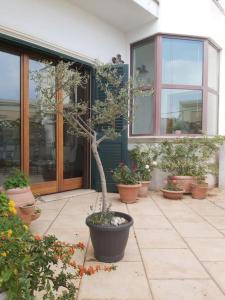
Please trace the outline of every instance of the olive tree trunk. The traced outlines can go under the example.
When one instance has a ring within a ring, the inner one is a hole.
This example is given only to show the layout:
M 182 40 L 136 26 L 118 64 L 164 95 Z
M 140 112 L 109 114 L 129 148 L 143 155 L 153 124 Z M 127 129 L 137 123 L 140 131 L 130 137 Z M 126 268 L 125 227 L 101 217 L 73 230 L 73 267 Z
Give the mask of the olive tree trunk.
M 98 150 L 98 143 L 96 139 L 96 135 L 92 138 L 92 142 L 91 146 L 92 150 L 97 166 L 98 171 L 99 173 L 101 185 L 102 195 L 102 212 L 105 212 L 107 208 L 106 202 L 107 200 L 107 188 L 105 174 L 100 156 Z

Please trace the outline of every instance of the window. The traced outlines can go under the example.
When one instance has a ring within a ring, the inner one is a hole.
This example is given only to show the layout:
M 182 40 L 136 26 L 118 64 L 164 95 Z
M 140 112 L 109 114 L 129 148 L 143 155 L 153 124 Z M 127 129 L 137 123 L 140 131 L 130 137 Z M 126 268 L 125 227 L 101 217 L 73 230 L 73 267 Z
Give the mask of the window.
M 147 43 L 141 44 L 137 46 L 134 50 L 133 55 L 133 76 L 140 84 L 145 86 L 145 91 L 153 85 L 154 77 L 154 63 L 155 59 L 154 54 L 154 41 L 148 41 Z M 148 135 L 153 134 L 153 112 L 154 110 L 153 95 L 144 95 L 138 96 L 133 99 L 133 133 L 137 135 L 144 134 Z
M 140 71 L 148 69 L 148 72 L 141 74 L 145 84 L 152 84 L 154 89 L 154 96 L 150 96 L 136 97 L 133 101 L 133 111 L 134 119 L 131 128 L 131 135 L 160 136 L 182 134 L 199 134 L 206 133 L 210 135 L 217 134 L 218 99 L 219 71 L 219 51 L 206 40 L 204 39 L 164 36 L 157 35 L 152 39 L 136 43 L 131 46 L 132 68 L 132 76 L 135 78 L 140 77 Z M 206 55 L 208 52 L 208 60 Z

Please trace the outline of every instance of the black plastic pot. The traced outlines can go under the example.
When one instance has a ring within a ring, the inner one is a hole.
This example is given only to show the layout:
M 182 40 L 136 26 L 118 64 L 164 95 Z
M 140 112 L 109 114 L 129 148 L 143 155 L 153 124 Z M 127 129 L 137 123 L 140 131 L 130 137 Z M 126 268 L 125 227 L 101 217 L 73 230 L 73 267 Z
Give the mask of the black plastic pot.
M 94 250 L 94 255 L 97 260 L 103 262 L 111 263 L 119 261 L 123 258 L 125 249 L 126 247 L 129 234 L 129 230 L 133 223 L 133 218 L 129 215 L 124 213 L 118 212 L 114 212 L 115 217 L 116 216 L 125 218 L 128 222 L 118 226 L 108 225 L 97 225 L 90 222 L 91 215 L 86 218 L 86 223 L 90 230 L 90 234 L 92 243 Z

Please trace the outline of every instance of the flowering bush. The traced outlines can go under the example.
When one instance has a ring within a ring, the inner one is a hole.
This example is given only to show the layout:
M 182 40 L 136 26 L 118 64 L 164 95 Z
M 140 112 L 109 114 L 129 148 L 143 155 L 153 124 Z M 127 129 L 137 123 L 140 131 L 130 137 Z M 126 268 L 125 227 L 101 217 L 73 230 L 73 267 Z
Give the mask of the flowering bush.
M 152 176 L 152 172 L 157 165 L 156 158 L 157 160 L 158 152 L 156 146 L 149 146 L 146 148 L 141 148 L 140 146 L 136 146 L 135 148 L 130 151 L 130 155 L 136 167 L 140 177 L 141 182 L 142 181 L 148 181 L 150 180 Z
M 7 293 L 7 300 L 13 300 L 17 299 L 24 300 L 30 300 L 35 299 L 35 292 L 43 292 L 43 299 L 68 299 L 74 299 L 75 295 L 77 289 L 74 284 L 74 280 L 84 275 L 91 275 L 102 269 L 106 271 L 114 270 L 115 266 L 103 267 L 98 266 L 85 268 L 77 263 L 72 259 L 76 250 L 83 250 L 85 246 L 81 243 L 75 244 L 69 244 L 60 242 L 56 237 L 52 235 L 42 237 L 37 235 L 33 236 L 29 229 L 16 214 L 13 201 L 10 201 L 3 192 L 0 196 L 0 290 L 5 290 Z
M 136 168 L 131 169 L 126 165 L 122 163 L 112 172 L 112 174 L 113 180 L 117 183 L 121 184 L 130 185 L 138 184 L 140 180 L 139 175 L 136 169 Z

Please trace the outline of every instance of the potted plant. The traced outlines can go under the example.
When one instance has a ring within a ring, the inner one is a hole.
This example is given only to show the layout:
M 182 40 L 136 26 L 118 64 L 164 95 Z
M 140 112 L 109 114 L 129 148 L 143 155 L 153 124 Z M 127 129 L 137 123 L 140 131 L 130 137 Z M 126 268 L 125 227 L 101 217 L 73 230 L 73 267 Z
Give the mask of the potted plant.
M 14 200 L 16 204 L 16 207 L 19 208 L 19 207 L 31 204 L 31 205 L 35 203 L 35 199 L 31 191 L 29 184 L 29 180 L 27 176 L 22 172 L 18 169 L 13 169 L 9 175 L 6 179 L 3 185 L 4 188 L 9 198 Z
M 162 170 L 169 173 L 168 180 L 169 182 L 176 181 L 177 185 L 184 189 L 184 193 L 191 193 L 192 188 L 192 184 L 196 183 L 199 175 L 203 173 L 206 174 L 211 172 L 210 167 L 210 160 L 213 159 L 220 146 L 224 141 L 224 137 L 222 136 L 210 137 L 205 136 L 197 138 L 180 138 L 169 140 L 165 140 L 160 144 L 159 167 Z
M 60 242 L 55 236 L 51 235 L 42 237 L 31 233 L 27 225 L 22 222 L 21 220 L 11 208 L 11 202 L 5 193 L 0 194 L 0 279 L 0 297 L 5 300 L 12 300 L 16 299 L 25 300 L 36 300 L 37 292 L 42 294 L 42 299 L 66 299 L 70 300 L 75 299 L 76 290 L 75 281 L 85 275 L 91 275 L 101 270 L 110 271 L 116 268 L 113 266 L 90 266 L 86 268 L 76 263 L 73 258 L 75 251 L 84 249 L 83 243 L 69 244 Z
M 197 199 L 205 199 L 207 197 L 208 193 L 208 184 L 209 183 L 205 182 L 205 178 L 197 178 L 197 182 L 192 184 L 191 190 L 192 198 Z
M 110 206 L 107 200 L 107 190 L 106 179 L 104 169 L 99 152 L 98 152 L 100 144 L 107 139 L 115 139 L 119 137 L 121 133 L 116 126 L 116 120 L 126 119 L 128 115 L 128 104 L 130 100 L 130 95 L 137 95 L 143 94 L 141 90 L 135 83 L 127 82 L 126 78 L 119 73 L 119 66 L 96 63 L 93 74 L 96 80 L 97 88 L 104 97 L 104 100 L 96 98 L 90 104 L 82 98 L 69 105 L 68 100 L 71 96 L 71 91 L 75 91 L 79 87 L 83 87 L 88 80 L 88 76 L 79 72 L 75 67 L 73 62 L 68 62 L 60 61 L 56 63 L 49 62 L 44 62 L 45 67 L 35 72 L 31 75 L 36 84 L 39 102 L 37 104 L 42 114 L 61 114 L 67 124 L 68 130 L 71 135 L 86 137 L 91 146 L 92 153 L 96 163 L 100 178 L 102 197 L 101 212 L 95 212 L 86 219 L 86 223 L 89 228 L 95 256 L 100 261 L 112 262 L 120 260 L 123 256 L 128 237 L 129 229 L 133 222 L 132 218 L 128 215 L 117 212 L 110 212 Z M 66 109 L 62 109 L 66 101 Z M 45 84 L 47 77 L 48 85 Z
M 112 172 L 112 176 L 114 180 L 117 184 L 117 186 L 120 196 L 120 200 L 125 203 L 129 204 L 137 202 L 137 198 L 140 187 L 140 180 L 139 175 L 136 170 L 137 169 L 131 169 L 126 165 L 122 163 Z
M 149 146 L 146 148 L 138 146 L 136 146 L 131 150 L 130 151 L 130 155 L 134 165 L 136 167 L 137 171 L 139 174 L 141 186 L 140 187 L 138 194 L 139 197 L 147 197 L 150 186 L 150 181 L 152 176 L 152 172 L 156 166 L 157 164 L 156 160 L 157 156 L 157 147 L 153 146 Z
M 184 190 L 178 186 L 177 185 L 175 181 L 171 182 L 168 182 L 166 186 L 161 190 L 163 193 L 163 197 L 169 199 L 175 200 L 182 199 L 183 197 Z

